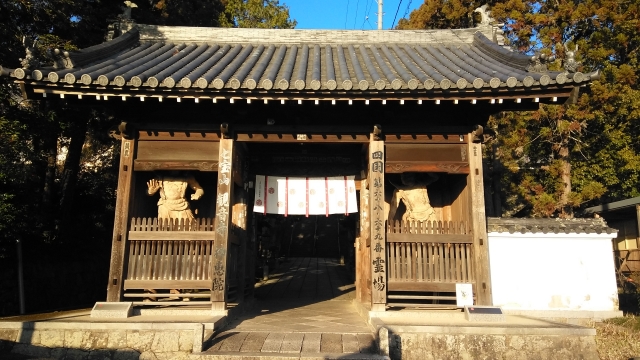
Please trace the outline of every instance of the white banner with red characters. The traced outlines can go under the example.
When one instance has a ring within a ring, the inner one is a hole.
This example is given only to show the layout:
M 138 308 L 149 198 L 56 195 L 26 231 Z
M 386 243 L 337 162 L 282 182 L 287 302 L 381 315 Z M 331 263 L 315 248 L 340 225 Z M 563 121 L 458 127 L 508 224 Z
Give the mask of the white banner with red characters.
M 301 215 L 321 215 L 354 213 L 358 212 L 354 176 L 327 177 L 323 178 L 315 177 L 281 177 L 256 175 L 254 212 L 266 214 Z

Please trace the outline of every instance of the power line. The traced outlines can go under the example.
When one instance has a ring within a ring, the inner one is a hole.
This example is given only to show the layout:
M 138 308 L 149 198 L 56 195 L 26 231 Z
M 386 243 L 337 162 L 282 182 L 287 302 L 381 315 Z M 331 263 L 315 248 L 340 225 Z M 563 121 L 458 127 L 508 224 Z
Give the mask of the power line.
M 354 22 L 353 29 L 355 29 L 357 18 L 357 16 L 359 8 L 359 1 L 361 0 L 358 0 L 357 3 L 356 8 L 356 12 L 354 18 Z
M 392 23 L 391 29 L 393 29 L 393 27 L 395 24 L 396 19 L 402 2 L 402 0 L 400 0 L 398 4 L 398 6 L 395 14 L 394 19 Z
M 365 17 L 361 26 L 361 29 L 364 30 L 364 23 L 368 21 L 370 8 L 369 7 L 371 0 L 368 0 L 366 5 L 365 6 Z
M 411 4 L 412 0 L 409 0 L 407 7 L 403 16 L 403 18 L 405 18 L 406 19 L 408 14 L 409 14 Z
M 349 8 L 349 0 L 347 0 L 347 9 L 345 17 L 345 21 L 344 28 L 346 31 L 347 27 L 348 14 Z
M 369 25 L 372 30 L 374 28 L 372 24 L 370 22 L 368 18 L 367 16 L 366 21 Z

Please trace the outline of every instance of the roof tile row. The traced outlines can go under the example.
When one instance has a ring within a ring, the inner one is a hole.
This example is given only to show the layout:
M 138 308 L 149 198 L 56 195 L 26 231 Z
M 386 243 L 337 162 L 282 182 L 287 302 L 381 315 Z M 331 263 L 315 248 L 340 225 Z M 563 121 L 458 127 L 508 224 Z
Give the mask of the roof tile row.
M 113 42 L 120 42 L 120 47 L 104 45 L 100 47 L 100 56 L 89 57 L 85 51 L 82 55 L 93 60 L 79 67 L 62 68 L 48 67 L 36 69 L 30 74 L 20 68 L 10 73 L 20 80 L 30 75 L 35 81 L 122 88 L 198 88 L 213 91 L 225 89 L 319 91 L 349 90 L 372 91 L 413 90 L 484 90 L 541 87 L 588 81 L 590 76 L 579 73 L 569 74 L 561 72 L 536 73 L 527 71 L 529 57 L 506 50 L 488 39 L 479 31 L 474 34 L 472 42 L 400 43 L 345 44 L 298 43 L 258 43 L 176 43 L 169 41 L 140 41 L 140 33 L 135 28 Z M 71 59 L 79 54 L 68 54 Z

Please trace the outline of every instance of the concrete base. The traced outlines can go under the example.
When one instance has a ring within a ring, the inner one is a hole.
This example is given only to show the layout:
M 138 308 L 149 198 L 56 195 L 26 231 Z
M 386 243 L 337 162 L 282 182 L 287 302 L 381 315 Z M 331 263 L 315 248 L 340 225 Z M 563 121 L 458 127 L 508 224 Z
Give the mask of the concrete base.
M 389 355 L 391 359 L 416 360 L 453 358 L 522 359 L 534 358 L 555 359 L 598 359 L 595 341 L 596 329 L 513 315 L 505 315 L 505 322 L 468 321 L 461 310 L 441 310 L 423 311 L 402 310 L 400 311 L 369 312 L 369 321 L 372 326 L 377 328 L 381 353 Z
M 187 359 L 190 354 L 203 352 L 203 341 L 227 324 L 227 317 L 202 316 L 194 312 L 190 315 L 140 315 L 133 314 L 128 318 L 96 318 L 91 316 L 91 311 L 89 309 L 82 311 L 64 312 L 0 319 L 0 350 L 22 355 L 41 358 L 108 359 L 131 359 L 146 358 Z
M 132 312 L 133 306 L 133 302 L 97 302 L 94 306 L 91 312 L 90 316 L 93 318 L 103 318 L 107 319 L 112 318 L 117 318 L 121 319 L 130 317 Z
M 623 312 L 618 310 L 614 311 L 593 311 L 571 310 L 531 310 L 509 309 L 503 309 L 503 312 L 508 315 L 517 315 L 531 317 L 564 323 L 579 325 L 586 325 L 593 322 L 600 322 L 607 319 L 625 316 Z

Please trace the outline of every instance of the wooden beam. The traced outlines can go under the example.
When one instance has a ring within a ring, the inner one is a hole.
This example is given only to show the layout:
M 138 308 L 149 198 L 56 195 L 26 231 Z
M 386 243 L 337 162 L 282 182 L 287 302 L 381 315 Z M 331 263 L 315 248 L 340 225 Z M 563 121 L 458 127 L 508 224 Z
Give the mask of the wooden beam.
M 490 272 L 489 265 L 488 240 L 486 222 L 483 179 L 482 149 L 481 144 L 473 143 L 469 143 L 468 148 L 470 173 L 469 173 L 467 185 L 469 189 L 471 208 L 470 210 L 471 226 L 473 237 L 475 260 L 475 266 L 477 297 L 477 305 L 492 305 L 492 296 Z
M 417 143 L 431 143 L 458 144 L 467 142 L 467 135 L 465 134 L 456 135 L 436 134 L 413 134 L 409 133 L 405 134 L 393 134 L 385 133 L 385 144 L 405 143 L 403 142 Z M 385 127 L 385 132 L 388 130 Z
M 127 232 L 130 202 L 130 195 L 133 191 L 133 162 L 136 149 L 136 141 L 132 140 L 122 139 L 119 171 L 118 180 L 116 205 L 110 264 L 109 277 L 107 289 L 107 302 L 119 302 L 122 298 L 122 280 L 126 269 L 124 268 L 127 238 Z
M 138 140 L 143 141 L 220 141 L 221 138 L 219 133 L 212 132 L 183 130 L 179 131 L 166 131 L 144 130 L 138 131 Z
M 231 206 L 233 201 L 233 181 L 232 177 L 233 165 L 233 149 L 234 141 L 230 139 L 223 139 L 220 141 L 219 154 L 219 158 L 217 192 L 215 225 L 216 237 L 214 244 L 214 257 L 210 275 L 212 280 L 211 291 L 212 310 L 217 310 L 222 311 L 226 310 L 227 266 L 228 256 L 227 252 L 229 239 Z
M 164 240 L 177 241 L 214 240 L 216 239 L 216 233 L 212 231 L 141 231 L 128 231 L 128 240 L 160 241 Z
M 236 140 L 242 142 L 277 142 L 310 143 L 367 143 L 369 140 L 368 135 L 356 134 L 346 134 L 342 135 L 330 134 L 293 133 L 292 133 L 236 133 Z
M 435 243 L 468 244 L 473 243 L 473 239 L 472 235 L 454 234 L 422 234 L 400 233 L 387 233 L 387 242 L 392 243 Z
M 369 198 L 369 204 L 370 224 L 369 228 L 371 241 L 371 275 L 372 311 L 384 311 L 386 306 L 387 282 L 386 250 L 384 200 L 385 195 L 384 176 L 384 171 L 385 151 L 384 142 L 379 140 L 371 140 L 369 148 L 368 166 Z M 374 139 L 373 133 L 370 139 Z
M 211 289 L 211 280 L 124 280 L 124 289 Z
M 168 161 L 185 162 L 206 162 L 213 163 L 217 162 L 217 155 L 219 151 L 219 142 L 213 141 L 199 141 L 195 142 L 191 141 L 168 141 L 138 141 L 138 145 L 136 160 L 143 162 L 164 162 Z
M 218 165 L 218 161 L 183 161 L 167 160 L 147 161 L 135 160 L 134 165 L 134 171 L 145 171 L 168 170 L 194 170 L 206 172 L 210 172 L 217 171 Z
M 292 101 L 303 100 L 308 101 L 310 106 L 315 106 L 313 100 L 346 102 L 350 100 L 364 103 L 367 99 L 371 102 L 384 100 L 388 102 L 402 100 L 408 101 L 415 100 L 431 101 L 438 100 L 453 102 L 456 98 L 460 101 L 503 99 L 533 99 L 537 98 L 541 100 L 553 96 L 564 99 L 569 97 L 576 84 L 568 83 L 561 87 L 554 88 L 546 87 L 540 95 L 540 87 L 533 87 L 521 92 L 514 92 L 507 89 L 484 89 L 479 91 L 463 92 L 452 94 L 450 90 L 434 90 L 428 93 L 420 90 L 407 91 L 397 90 L 393 92 L 363 91 L 356 93 L 345 91 L 256 91 L 246 90 L 224 91 L 212 91 L 194 88 L 180 90 L 180 97 L 195 103 L 195 98 L 199 98 L 200 102 L 213 98 L 222 99 L 244 99 L 286 101 Z M 81 95 L 89 97 L 98 96 L 121 101 L 121 97 L 176 98 L 176 89 L 163 91 L 144 87 L 133 93 L 128 89 L 110 89 L 106 90 L 94 86 L 88 87 L 77 85 L 64 85 L 58 84 L 50 84 L 45 88 L 33 86 L 33 93 Z
M 415 291 L 438 292 L 456 292 L 456 283 L 434 282 L 409 282 L 393 281 L 388 284 L 389 291 Z
M 467 162 L 430 162 L 426 161 L 422 162 L 402 161 L 388 161 L 385 165 L 385 172 L 388 173 L 417 172 L 440 172 L 454 174 L 469 174 L 469 167 Z

